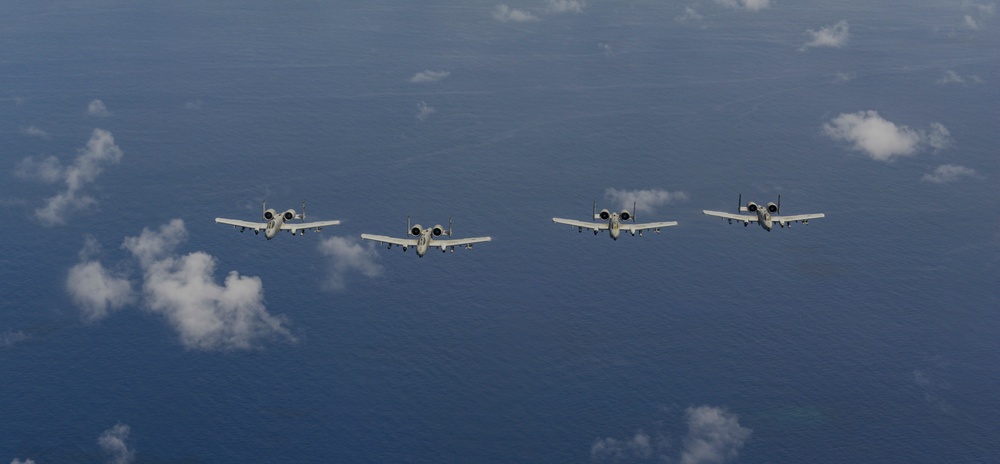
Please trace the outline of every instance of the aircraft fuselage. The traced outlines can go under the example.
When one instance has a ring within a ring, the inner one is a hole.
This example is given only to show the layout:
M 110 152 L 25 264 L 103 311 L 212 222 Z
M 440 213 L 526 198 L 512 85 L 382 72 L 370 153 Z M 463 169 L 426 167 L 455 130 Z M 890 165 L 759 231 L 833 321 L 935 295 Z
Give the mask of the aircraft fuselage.
M 429 251 L 432 239 L 431 236 L 432 230 L 428 229 L 421 232 L 421 233 L 417 240 L 416 253 L 419 258 L 423 256 Z
M 284 214 L 278 214 L 272 219 L 267 223 L 267 226 L 264 231 L 266 239 L 270 240 L 276 236 L 280 232 L 283 225 L 285 221 L 284 218 Z
M 619 215 L 616 213 L 611 213 L 609 221 L 609 226 L 608 230 L 610 235 L 613 240 L 617 240 L 620 235 L 620 224 Z

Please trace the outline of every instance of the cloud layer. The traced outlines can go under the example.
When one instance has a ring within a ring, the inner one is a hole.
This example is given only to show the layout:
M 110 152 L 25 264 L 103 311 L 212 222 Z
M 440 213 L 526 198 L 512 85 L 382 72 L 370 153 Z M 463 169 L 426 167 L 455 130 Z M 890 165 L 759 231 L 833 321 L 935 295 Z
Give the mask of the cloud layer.
M 376 262 L 378 257 L 373 246 L 369 243 L 363 245 L 356 240 L 336 236 L 323 240 L 318 247 L 322 255 L 330 258 L 330 271 L 324 283 L 325 288 L 336 291 L 341 291 L 345 289 L 346 277 L 352 273 L 359 273 L 367 277 L 373 278 L 382 275 L 383 267 Z
M 706 406 L 688 408 L 686 412 L 688 423 L 688 435 L 683 439 L 684 447 L 680 460 L 682 464 L 721 464 L 736 459 L 746 440 L 750 437 L 752 430 L 739 425 L 737 416 L 722 408 Z
M 516 8 L 511 8 L 504 4 L 500 4 L 493 10 L 492 17 L 496 20 L 502 22 L 525 22 L 536 21 L 539 19 L 530 13 Z
M 416 116 L 418 120 L 423 121 L 425 120 L 436 111 L 435 108 L 428 105 L 423 100 L 417 104 L 418 112 Z
M 92 321 L 102 320 L 112 311 L 117 310 L 134 301 L 134 294 L 131 283 L 128 279 L 112 275 L 99 261 L 86 261 L 73 266 L 69 271 L 66 284 L 66 288 L 72 299 L 83 311 L 85 318 Z
M 616 206 L 617 210 L 632 210 L 634 204 L 636 209 L 633 213 L 640 211 L 644 213 L 653 213 L 659 207 L 680 201 L 684 201 L 688 199 L 688 195 L 682 191 L 669 192 L 665 190 L 659 189 L 621 190 L 609 188 L 605 192 L 605 196 L 609 198 Z
M 426 71 L 419 72 L 409 79 L 409 82 L 414 83 L 426 83 L 437 82 L 451 75 L 449 71 L 440 71 L 424 70 Z
M 111 115 L 105 104 L 99 99 L 96 99 L 91 101 L 88 105 L 87 113 L 92 116 L 99 117 L 107 117 Z
M 156 231 L 144 229 L 139 237 L 127 237 L 122 246 L 133 254 L 139 261 L 144 273 L 143 291 L 146 305 L 150 311 L 164 316 L 178 332 L 184 346 L 190 349 L 212 350 L 249 349 L 260 339 L 276 336 L 292 338 L 284 323 L 284 317 L 271 315 L 265 308 L 261 278 L 241 276 L 237 271 L 230 271 L 222 286 L 214 282 L 215 258 L 203 252 L 194 252 L 178 257 L 173 249 L 188 236 L 182 220 L 176 218 Z
M 921 180 L 928 182 L 941 184 L 954 182 L 962 178 L 969 177 L 976 178 L 980 176 L 974 169 L 959 165 L 948 164 L 939 166 L 931 173 L 923 176 Z
M 850 143 L 853 149 L 879 161 L 891 161 L 894 157 L 914 155 L 922 146 L 929 146 L 935 149 L 942 149 L 950 143 L 950 132 L 940 123 L 931 123 L 929 131 L 918 131 L 905 126 L 899 126 L 883 118 L 875 111 L 870 110 L 854 113 L 843 113 L 824 124 L 823 130 L 826 135 L 835 140 Z
M 729 7 L 749 10 L 750 11 L 757 11 L 768 8 L 770 5 L 770 0 L 716 0 L 716 3 Z
M 283 317 L 270 314 L 265 307 L 262 280 L 257 277 L 243 276 L 232 270 L 221 285 L 215 282 L 216 259 L 203 251 L 179 255 L 174 249 L 188 237 L 183 220 L 175 219 L 156 230 L 145 228 L 139 236 L 125 238 L 122 246 L 137 260 L 142 271 L 142 304 L 147 311 L 163 316 L 178 333 L 182 343 L 187 349 L 208 350 L 252 349 L 262 339 L 279 337 L 294 340 L 287 328 Z M 70 269 L 66 285 L 67 290 L 86 318 L 96 321 L 136 300 L 131 280 L 108 271 L 99 261 L 90 260 L 89 244 L 81 254 L 81 263 Z
M 130 427 L 125 424 L 119 423 L 109 429 L 104 431 L 98 439 L 98 443 L 104 452 L 109 458 L 108 463 L 113 464 L 128 464 L 133 462 L 135 457 L 135 451 L 129 448 L 127 441 L 130 431 Z
M 67 186 L 64 191 L 48 199 L 45 206 L 35 210 L 35 216 L 43 225 L 50 226 L 65 224 L 68 216 L 71 212 L 85 209 L 97 203 L 95 199 L 83 193 L 84 187 L 93 182 L 103 171 L 105 164 L 118 164 L 123 156 L 121 149 L 117 146 L 111 133 L 101 129 L 95 129 L 86 146 L 79 152 L 72 165 L 63 167 L 57 157 L 51 156 L 40 159 L 29 157 L 19 163 L 16 173 L 19 177 L 32 178 L 51 183 L 62 181 Z
M 584 1 L 576 0 L 547 0 L 546 2 L 548 11 L 554 13 L 581 13 L 585 5 Z
M 651 462 L 679 462 L 683 464 L 721 464 L 735 460 L 752 433 L 751 429 L 739 425 L 737 415 L 728 412 L 723 408 L 709 406 L 689 407 L 686 411 L 687 430 L 681 441 L 682 447 L 679 451 L 679 456 L 671 448 L 669 439 L 661 435 L 652 436 L 640 429 L 630 438 L 621 440 L 613 438 L 598 439 L 591 446 L 592 461 L 618 463 Z
M 845 19 L 833 24 L 822 28 L 818 31 L 808 30 L 805 32 L 811 36 L 811 40 L 802 46 L 800 50 L 804 50 L 815 47 L 829 47 L 840 48 L 847 44 L 849 39 L 849 24 Z

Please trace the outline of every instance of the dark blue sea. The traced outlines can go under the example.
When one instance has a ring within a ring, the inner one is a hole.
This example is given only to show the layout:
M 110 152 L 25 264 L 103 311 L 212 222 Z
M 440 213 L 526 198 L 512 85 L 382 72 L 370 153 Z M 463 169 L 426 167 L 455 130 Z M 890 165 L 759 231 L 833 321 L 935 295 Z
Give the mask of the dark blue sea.
M 495 2 L 3 1 L 0 28 L 0 200 L 6 219 L 0 258 L 0 463 L 94 462 L 709 463 L 1000 462 L 1000 18 L 994 1 L 541 1 Z M 403 235 L 408 216 L 425 227 L 454 220 L 455 238 L 490 235 L 493 242 L 423 257 L 361 242 L 359 234 Z M 594 206 L 619 211 L 643 190 L 638 222 L 677 220 L 679 226 L 615 241 L 551 222 L 553 217 L 587 220 Z M 341 219 L 341 226 L 270 240 L 214 223 L 214 217 L 258 220 L 263 199 L 279 212 L 307 202 L 308 220 Z M 769 232 L 705 216 L 702 209 L 734 212 L 739 196 L 760 203 L 781 199 L 782 214 L 825 213 L 825 218 Z M 53 198 L 66 200 L 54 217 L 44 212 Z

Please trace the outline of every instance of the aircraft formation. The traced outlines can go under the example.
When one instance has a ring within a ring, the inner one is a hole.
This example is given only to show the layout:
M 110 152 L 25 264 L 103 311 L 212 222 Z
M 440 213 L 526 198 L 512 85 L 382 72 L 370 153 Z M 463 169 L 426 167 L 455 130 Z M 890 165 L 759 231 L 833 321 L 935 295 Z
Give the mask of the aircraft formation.
M 426 255 L 429 250 L 437 248 L 444 252 L 449 251 L 454 252 L 456 247 L 471 249 L 474 244 L 492 241 L 489 236 L 460 239 L 452 239 L 452 218 L 446 230 L 441 224 L 425 229 L 420 224 L 413 225 L 408 216 L 406 238 L 391 237 L 383 235 L 361 234 L 362 239 L 377 242 L 390 248 L 394 246 L 401 247 L 404 251 L 413 246 L 418 257 Z M 266 222 L 255 222 L 223 218 L 215 218 L 216 223 L 231 225 L 243 232 L 250 228 L 256 235 L 263 231 L 267 240 L 276 237 L 279 232 L 288 230 L 292 235 L 304 235 L 305 230 L 321 231 L 323 227 L 341 224 L 339 220 L 306 222 L 305 205 L 303 201 L 301 213 L 296 213 L 294 209 L 289 209 L 279 214 L 275 209 L 268 209 L 265 200 L 262 204 L 262 217 Z M 643 231 L 650 230 L 658 234 L 662 228 L 676 226 L 678 221 L 636 223 L 635 202 L 632 211 L 614 212 L 604 208 L 598 212 L 595 200 L 593 208 L 593 222 L 552 217 L 553 222 L 572 226 L 582 233 L 584 229 L 591 230 L 596 235 L 603 230 L 607 230 L 612 240 L 618 240 L 622 231 L 641 236 Z M 769 232 L 776 223 L 782 228 L 798 222 L 808 225 L 809 220 L 823 218 L 826 214 L 818 213 L 781 216 L 780 211 L 780 194 L 776 203 L 769 202 L 762 206 L 750 201 L 744 206 L 740 193 L 736 214 L 717 211 L 703 210 L 703 214 L 726 219 L 731 225 L 734 220 L 743 223 L 746 228 L 753 221 Z M 303 222 L 291 222 L 297 219 Z

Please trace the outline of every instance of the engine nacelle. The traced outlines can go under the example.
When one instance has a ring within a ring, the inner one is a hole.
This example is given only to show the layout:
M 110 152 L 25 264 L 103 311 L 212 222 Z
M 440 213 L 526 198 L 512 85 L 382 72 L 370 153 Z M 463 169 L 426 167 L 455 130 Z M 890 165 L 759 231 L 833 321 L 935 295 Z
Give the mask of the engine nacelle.
M 295 219 L 296 215 L 295 211 L 291 209 L 289 209 L 283 213 L 284 219 L 286 222 Z
M 752 202 L 749 202 L 747 205 L 747 211 L 752 212 L 756 212 L 758 209 L 758 205 Z
M 610 212 L 606 209 L 602 209 L 599 214 L 600 219 L 604 220 L 608 220 L 610 217 Z
M 778 207 L 774 202 L 769 202 L 767 205 L 767 211 L 773 214 L 773 213 L 777 213 L 779 208 Z
M 432 228 L 432 234 L 434 237 L 438 237 L 442 235 L 444 231 L 443 227 L 440 224 L 436 225 Z
M 267 209 L 263 214 L 263 218 L 268 221 L 272 220 L 277 217 L 277 213 L 275 210 L 271 209 Z
M 623 220 L 626 221 L 630 219 L 631 217 L 630 211 L 624 210 L 620 213 L 619 217 Z
M 411 227 L 410 232 L 411 235 L 418 236 L 422 234 L 423 228 L 418 224 Z

